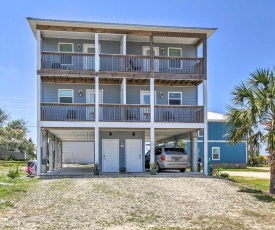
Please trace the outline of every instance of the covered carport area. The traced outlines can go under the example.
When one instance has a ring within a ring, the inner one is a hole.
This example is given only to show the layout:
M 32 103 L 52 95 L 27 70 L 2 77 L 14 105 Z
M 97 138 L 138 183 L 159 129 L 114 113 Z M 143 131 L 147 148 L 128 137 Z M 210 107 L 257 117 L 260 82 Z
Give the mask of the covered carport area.
M 71 167 L 71 171 L 75 171 L 87 173 L 87 165 L 94 164 L 94 129 L 76 128 L 41 128 L 41 149 L 40 154 L 37 155 L 37 171 L 43 174 L 47 173 L 48 174 L 68 171 Z M 64 164 L 69 167 L 63 169 Z M 83 169 L 80 167 L 83 166 Z M 92 170 L 89 171 L 92 173 Z

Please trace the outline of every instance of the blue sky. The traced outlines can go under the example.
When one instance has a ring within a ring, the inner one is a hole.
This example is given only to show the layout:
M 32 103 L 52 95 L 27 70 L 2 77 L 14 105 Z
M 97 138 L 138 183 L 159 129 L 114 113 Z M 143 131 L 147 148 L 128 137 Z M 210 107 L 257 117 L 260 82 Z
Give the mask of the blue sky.
M 32 0 L 1 0 L 0 29 L 0 106 L 10 113 L 12 119 L 23 118 L 28 122 L 29 134 L 36 143 L 36 42 L 25 17 L 53 19 L 78 20 L 100 22 L 110 22 L 158 25 L 197 27 L 217 27 L 218 29 L 208 41 L 208 110 L 220 113 L 226 113 L 226 105 L 230 100 L 230 93 L 234 86 L 247 79 L 256 68 L 273 68 L 275 57 L 274 46 L 275 36 L 275 16 L 274 12 L 275 6 L 275 1 L 271 0 L 172 0 L 168 1 L 158 0 L 100 0 L 96 1 L 84 0 L 65 0 L 46 1 Z

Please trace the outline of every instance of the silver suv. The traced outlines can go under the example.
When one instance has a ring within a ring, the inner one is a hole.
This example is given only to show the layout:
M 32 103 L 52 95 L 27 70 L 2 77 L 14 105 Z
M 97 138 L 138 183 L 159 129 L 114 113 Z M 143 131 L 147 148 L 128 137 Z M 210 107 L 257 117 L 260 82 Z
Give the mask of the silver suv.
M 180 172 L 185 172 L 186 168 L 190 166 L 189 159 L 189 158 L 184 148 L 180 147 L 156 147 L 155 150 L 155 160 L 157 163 L 157 171 L 160 172 L 161 170 L 174 169 L 180 170 Z M 149 167 L 150 159 L 150 151 L 148 151 L 145 157 L 145 161 L 146 167 Z

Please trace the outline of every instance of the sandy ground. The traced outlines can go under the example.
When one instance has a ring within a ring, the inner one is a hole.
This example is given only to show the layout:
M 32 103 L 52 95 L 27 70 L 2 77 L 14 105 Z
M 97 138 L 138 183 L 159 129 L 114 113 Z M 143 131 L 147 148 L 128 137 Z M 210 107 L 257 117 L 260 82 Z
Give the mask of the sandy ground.
M 0 209 L 0 229 L 129 229 L 152 229 L 157 230 L 178 229 L 274 229 L 275 217 L 275 202 L 262 202 L 247 191 L 240 190 L 235 183 L 220 178 L 207 177 L 202 174 L 180 173 L 175 174 L 169 173 L 162 173 L 156 176 L 145 174 L 105 175 L 96 176 L 89 178 L 61 178 L 40 180 L 32 190 L 28 191 L 24 197 L 12 208 Z
M 231 176 L 236 176 L 251 177 L 255 178 L 268 179 L 270 178 L 270 172 L 240 172 L 224 171 L 226 172 Z

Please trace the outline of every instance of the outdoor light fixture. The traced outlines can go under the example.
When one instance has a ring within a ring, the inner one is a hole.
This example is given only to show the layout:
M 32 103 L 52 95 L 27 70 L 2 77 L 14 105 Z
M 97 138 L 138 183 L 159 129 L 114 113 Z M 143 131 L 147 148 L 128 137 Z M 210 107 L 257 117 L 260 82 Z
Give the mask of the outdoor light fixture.
M 160 98 L 163 98 L 164 96 L 163 92 L 160 92 Z
M 165 49 L 163 48 L 161 48 L 161 53 L 164 54 L 165 53 Z
M 77 44 L 77 49 L 79 52 L 81 48 L 81 44 Z
M 110 132 L 109 135 L 112 136 L 112 132 Z
M 79 90 L 79 97 L 82 97 L 82 90 Z
M 135 136 L 135 132 L 133 132 L 133 136 Z

